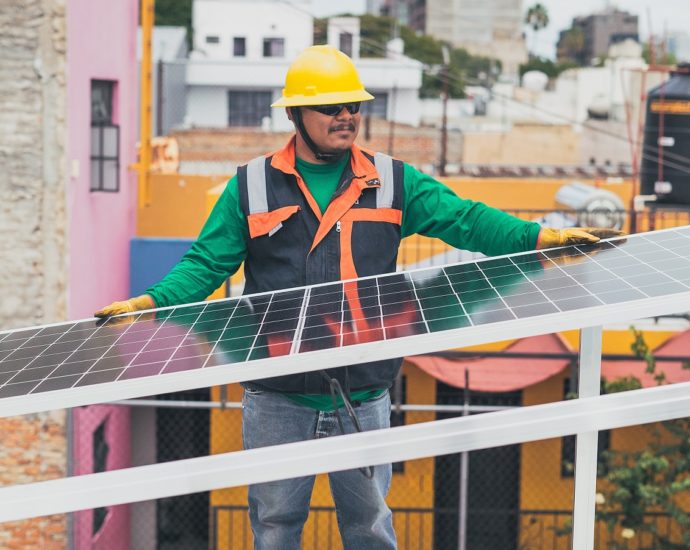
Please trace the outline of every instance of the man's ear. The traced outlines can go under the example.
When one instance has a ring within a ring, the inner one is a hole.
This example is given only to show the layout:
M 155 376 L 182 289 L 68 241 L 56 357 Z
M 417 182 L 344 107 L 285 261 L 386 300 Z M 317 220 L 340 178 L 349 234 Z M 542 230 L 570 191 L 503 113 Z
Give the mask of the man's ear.
M 292 123 L 293 121 L 292 112 L 290 107 L 286 107 L 285 111 L 288 118 Z

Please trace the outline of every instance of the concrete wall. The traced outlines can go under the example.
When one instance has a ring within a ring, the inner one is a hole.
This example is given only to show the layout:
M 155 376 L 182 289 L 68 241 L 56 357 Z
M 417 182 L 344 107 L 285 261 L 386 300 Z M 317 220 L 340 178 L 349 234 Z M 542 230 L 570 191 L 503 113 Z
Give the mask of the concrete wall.
M 26 0 L 22 2 L 4 2 L 0 14 L 0 29 L 3 53 L 0 57 L 0 222 L 0 328 L 5 329 L 64 319 L 67 311 L 66 296 L 65 166 L 66 90 L 65 77 L 66 19 L 64 2 L 57 0 Z M 64 410 L 0 420 L 0 485 L 9 485 L 62 477 L 67 473 L 65 418 Z M 64 515 L 3 524 L 0 530 L 0 548 L 57 550 L 66 547 L 68 523 Z
M 66 27 L 64 2 L 56 0 L 27 0 L 20 3 L 4 3 L 0 16 L 3 50 L 0 62 L 0 207 L 0 260 L 3 275 L 0 279 L 0 328 L 11 328 L 64 319 L 67 313 L 65 271 L 66 267 L 65 136 L 66 77 L 65 73 Z

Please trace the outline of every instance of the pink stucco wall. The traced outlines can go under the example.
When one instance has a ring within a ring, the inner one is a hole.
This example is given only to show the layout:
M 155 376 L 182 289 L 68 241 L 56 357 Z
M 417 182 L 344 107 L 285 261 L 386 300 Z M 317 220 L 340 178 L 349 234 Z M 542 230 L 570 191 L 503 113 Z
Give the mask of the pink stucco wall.
M 68 317 L 74 319 L 90 317 L 96 309 L 114 300 L 127 298 L 129 283 L 129 241 L 135 230 L 136 176 L 128 167 L 136 161 L 138 73 L 136 55 L 136 38 L 138 19 L 138 0 L 67 0 L 67 40 L 68 142 L 67 146 L 69 270 Z M 90 192 L 90 91 L 92 78 L 117 81 L 114 105 L 115 122 L 120 125 L 120 189 L 118 193 Z
M 128 167 L 136 161 L 138 74 L 136 54 L 136 37 L 138 21 L 138 0 L 67 0 L 67 135 L 68 273 L 68 319 L 89 318 L 96 309 L 114 300 L 127 298 L 129 283 L 129 243 L 135 229 L 136 177 Z M 91 83 L 93 79 L 116 81 L 114 104 L 114 122 L 120 126 L 120 192 L 112 193 L 90 191 L 90 167 Z M 93 467 L 93 434 L 101 422 L 106 421 L 106 436 L 109 452 L 106 466 L 108 470 L 128 467 L 130 460 L 130 430 L 128 409 L 122 407 L 98 406 L 75 409 L 73 439 L 74 475 L 90 473 Z M 93 511 L 75 513 L 74 548 L 80 550 L 125 550 L 129 548 L 130 514 L 127 506 L 110 507 L 102 528 L 94 535 L 92 523 Z
M 118 406 L 96 406 L 75 409 L 73 432 L 74 459 L 73 464 L 73 475 L 81 475 L 93 472 L 93 434 L 100 425 L 104 424 L 105 439 L 108 446 L 108 453 L 106 461 L 106 470 L 114 470 L 129 467 L 130 457 L 130 423 L 129 408 Z M 130 550 L 130 514 L 128 505 L 108 506 L 106 518 L 97 533 L 93 534 L 93 510 L 88 510 L 74 514 L 74 538 L 73 549 L 78 550 Z

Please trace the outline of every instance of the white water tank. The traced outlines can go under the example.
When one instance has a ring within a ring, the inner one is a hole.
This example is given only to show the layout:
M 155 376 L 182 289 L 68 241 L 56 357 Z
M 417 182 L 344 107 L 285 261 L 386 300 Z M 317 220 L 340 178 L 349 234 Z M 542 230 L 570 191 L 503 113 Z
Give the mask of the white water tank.
M 626 214 L 625 207 L 619 196 L 610 191 L 598 188 L 591 185 L 576 181 L 560 187 L 555 196 L 557 202 L 574 210 L 572 214 L 575 218 L 578 226 L 585 227 L 602 227 L 620 229 L 624 226 Z

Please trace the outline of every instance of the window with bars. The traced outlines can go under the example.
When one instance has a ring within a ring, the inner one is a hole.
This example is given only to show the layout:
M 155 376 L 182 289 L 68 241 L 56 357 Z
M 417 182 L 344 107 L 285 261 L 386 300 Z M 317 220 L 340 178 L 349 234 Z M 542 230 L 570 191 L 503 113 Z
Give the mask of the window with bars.
M 254 127 L 261 126 L 263 118 L 271 116 L 271 102 L 272 94 L 268 91 L 228 91 L 228 125 L 232 127 L 244 126 L 247 127 Z
M 285 57 L 284 48 L 285 42 L 284 38 L 264 38 L 263 43 L 263 57 Z
M 120 152 L 119 139 L 119 125 L 115 123 L 113 107 L 116 81 L 91 80 L 91 93 L 90 180 L 90 191 L 119 192 L 119 185 Z

